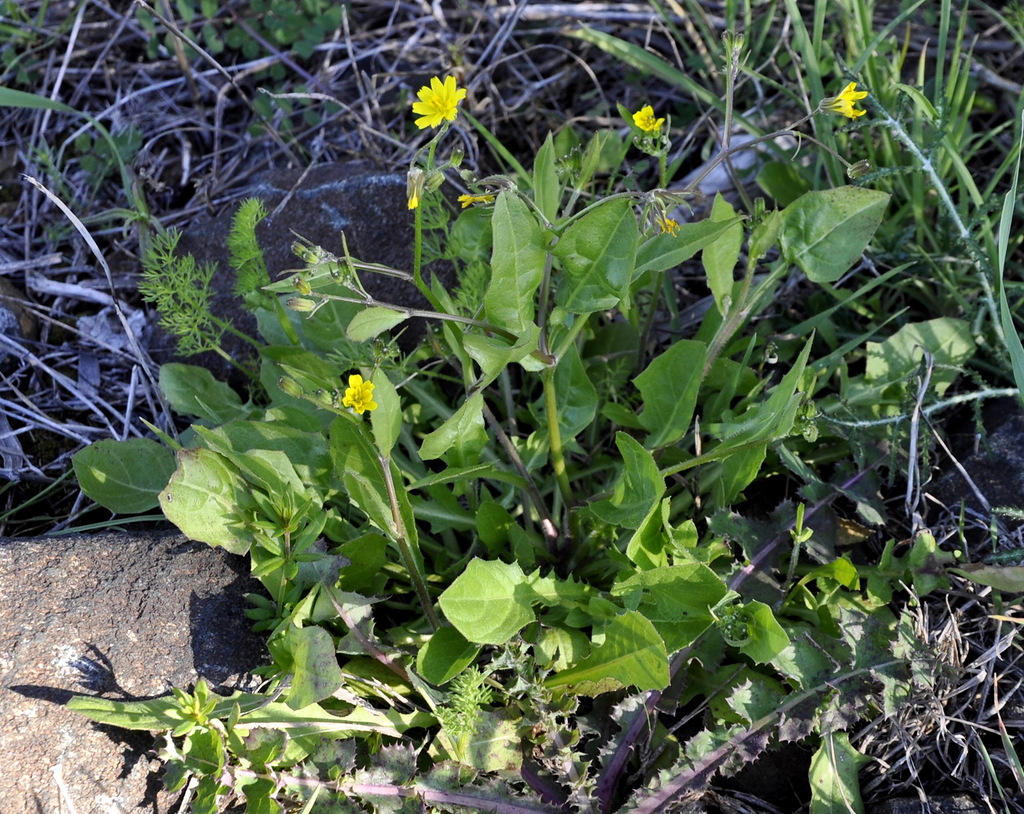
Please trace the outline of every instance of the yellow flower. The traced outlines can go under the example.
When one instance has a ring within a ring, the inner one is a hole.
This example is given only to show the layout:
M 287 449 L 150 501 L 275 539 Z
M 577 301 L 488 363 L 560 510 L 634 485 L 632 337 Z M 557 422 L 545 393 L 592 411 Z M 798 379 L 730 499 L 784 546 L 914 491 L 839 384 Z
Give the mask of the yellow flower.
M 635 125 L 645 132 L 652 133 L 658 133 L 665 122 L 665 118 L 655 118 L 654 112 L 651 105 L 646 105 L 637 112 L 633 114 L 633 120 Z
M 439 126 L 443 120 L 452 121 L 457 117 L 457 103 L 466 96 L 467 90 L 456 88 L 456 81 L 454 77 L 448 76 L 442 81 L 436 76 L 432 78 L 429 86 L 423 86 L 417 93 L 419 101 L 412 104 L 413 112 L 421 116 L 414 123 L 420 129 Z
M 490 203 L 494 201 L 496 196 L 493 194 L 489 194 L 473 195 L 465 194 L 459 196 L 457 200 L 461 203 L 463 209 L 475 203 Z
M 673 237 L 677 235 L 680 229 L 679 223 L 673 219 L 666 217 L 657 217 L 655 223 L 659 228 L 661 233 L 670 233 Z
M 342 404 L 360 414 L 367 410 L 373 411 L 378 405 L 373 399 L 373 390 L 375 386 L 372 382 L 364 381 L 361 375 L 354 374 L 349 376 L 348 385 L 343 398 Z
M 829 97 L 821 101 L 818 109 L 831 113 L 837 113 L 852 119 L 864 115 L 866 111 L 853 108 L 854 103 L 868 96 L 867 91 L 856 91 L 857 84 L 851 81 L 836 97 Z
M 409 169 L 407 176 L 407 187 L 408 209 L 413 210 L 419 206 L 420 201 L 423 191 L 425 179 L 425 174 L 419 167 L 413 167 Z

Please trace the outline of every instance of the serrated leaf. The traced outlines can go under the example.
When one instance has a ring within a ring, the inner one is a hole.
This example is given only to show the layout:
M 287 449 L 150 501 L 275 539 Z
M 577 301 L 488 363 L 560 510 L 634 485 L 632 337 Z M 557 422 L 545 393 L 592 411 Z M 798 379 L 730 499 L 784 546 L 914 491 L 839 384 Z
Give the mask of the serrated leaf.
M 81 450 L 72 457 L 73 467 L 80 486 L 87 496 L 101 505 L 119 514 L 132 514 L 147 511 L 159 505 L 159 494 L 167 485 L 176 467 L 174 452 L 150 439 L 135 438 L 122 441 L 107 439 L 99 441 Z

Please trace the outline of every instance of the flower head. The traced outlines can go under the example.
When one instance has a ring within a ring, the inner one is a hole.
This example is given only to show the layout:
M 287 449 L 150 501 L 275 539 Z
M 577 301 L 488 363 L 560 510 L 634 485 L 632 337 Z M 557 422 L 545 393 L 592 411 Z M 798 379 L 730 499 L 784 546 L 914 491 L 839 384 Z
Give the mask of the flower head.
M 419 114 L 420 118 L 416 119 L 415 124 L 420 129 L 439 126 L 444 120 L 453 121 L 457 115 L 457 103 L 466 96 L 467 90 L 456 87 L 456 81 L 454 77 L 448 75 L 443 81 L 436 76 L 431 79 L 429 86 L 423 86 L 417 93 L 419 101 L 412 104 L 413 113 Z
M 656 218 L 655 222 L 662 234 L 668 233 L 675 237 L 680 229 L 679 223 L 673 219 L 666 216 L 661 216 Z
M 466 208 L 472 204 L 481 203 L 490 203 L 494 201 L 496 197 L 494 194 L 489 194 L 473 195 L 465 194 L 459 196 L 457 200 L 461 203 L 463 209 Z
M 653 107 L 650 105 L 646 105 L 633 114 L 633 121 L 636 126 L 645 132 L 650 133 L 657 133 L 665 123 L 665 118 L 655 118 Z
M 865 114 L 866 111 L 853 108 L 854 103 L 868 96 L 867 91 L 856 91 L 857 83 L 851 82 L 836 96 L 823 99 L 819 105 L 819 110 L 831 113 L 837 113 L 851 119 L 855 119 Z
M 425 178 L 425 173 L 418 167 L 411 167 L 408 172 L 407 177 L 407 189 L 408 209 L 413 210 L 418 208 L 423 193 Z
M 375 386 L 372 382 L 364 381 L 361 375 L 355 374 L 349 376 L 348 385 L 342 401 L 343 406 L 349 407 L 357 413 L 361 415 L 364 411 L 377 409 L 378 405 L 373 399 L 373 390 Z

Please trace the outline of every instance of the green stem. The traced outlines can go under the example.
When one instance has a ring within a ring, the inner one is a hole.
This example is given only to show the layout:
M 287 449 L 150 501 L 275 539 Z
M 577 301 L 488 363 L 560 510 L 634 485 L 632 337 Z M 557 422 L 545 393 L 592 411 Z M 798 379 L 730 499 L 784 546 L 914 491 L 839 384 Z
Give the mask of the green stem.
M 395 486 L 391 471 L 391 461 L 389 456 L 378 456 L 382 468 L 392 514 L 393 538 L 398 547 L 415 590 L 429 622 L 435 631 L 442 627 L 426 585 L 426 580 L 412 549 L 409 532 L 406 528 L 398 502 Z
M 552 466 L 566 508 L 571 514 L 575 501 L 574 496 L 567 472 L 558 418 L 558 408 L 557 395 L 554 378 L 556 367 L 552 366 L 545 369 L 542 376 L 544 390 L 545 406 L 549 435 Z

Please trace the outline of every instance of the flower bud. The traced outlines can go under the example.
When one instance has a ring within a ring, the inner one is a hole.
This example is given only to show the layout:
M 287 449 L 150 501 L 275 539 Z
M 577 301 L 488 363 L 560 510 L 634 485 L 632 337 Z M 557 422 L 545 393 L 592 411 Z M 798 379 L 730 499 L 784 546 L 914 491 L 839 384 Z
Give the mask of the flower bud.
M 286 306 L 293 311 L 304 313 L 311 313 L 317 309 L 317 302 L 305 298 L 293 297 L 286 300 Z
M 301 398 L 304 394 L 303 388 L 293 378 L 281 376 L 277 382 L 278 386 L 283 392 L 292 397 Z
M 852 180 L 859 178 L 870 172 L 872 169 L 870 162 L 866 160 L 862 160 L 855 163 L 847 168 L 847 175 Z

